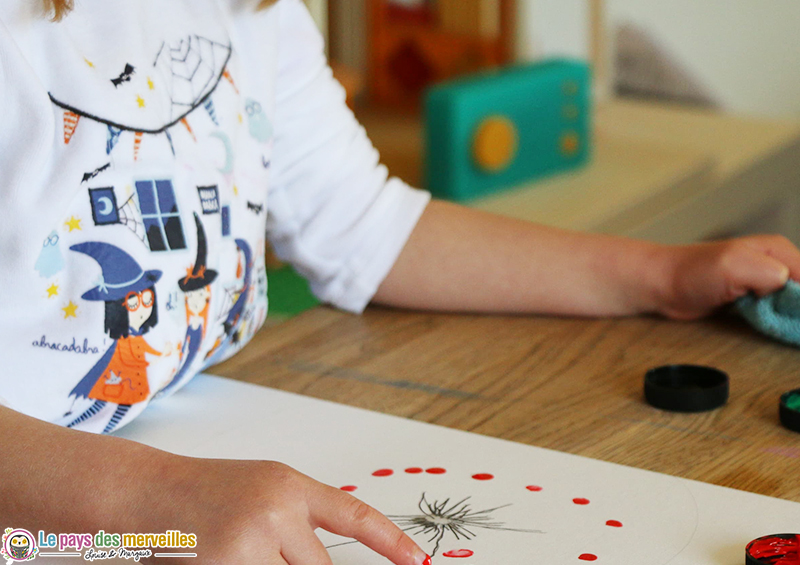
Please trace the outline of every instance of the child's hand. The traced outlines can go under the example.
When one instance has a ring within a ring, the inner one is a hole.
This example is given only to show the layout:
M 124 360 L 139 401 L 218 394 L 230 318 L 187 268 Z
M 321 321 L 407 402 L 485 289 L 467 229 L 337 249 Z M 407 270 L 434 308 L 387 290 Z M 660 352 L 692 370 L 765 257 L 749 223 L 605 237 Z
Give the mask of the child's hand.
M 800 280 L 800 251 L 787 239 L 781 236 L 753 236 L 731 240 L 677 247 L 665 248 L 666 285 L 659 300 L 658 310 L 666 316 L 677 319 L 696 319 L 707 315 L 717 308 L 752 292 L 762 296 L 778 290 L 784 286 L 789 278 Z
M 398 527 L 375 510 L 342 491 L 321 484 L 281 464 L 258 461 L 230 461 L 182 457 L 116 437 L 89 434 L 55 426 L 0 406 L 0 437 L 26 437 L 28 449 L 10 451 L 0 458 L 0 514 L 6 522 L 30 531 L 73 532 L 159 533 L 176 530 L 197 536 L 197 547 L 179 550 L 198 554 L 192 563 L 207 564 L 331 565 L 330 557 L 313 532 L 318 527 L 358 540 L 398 565 L 422 565 L 428 557 Z
M 320 565 L 331 564 L 330 556 L 313 532 L 317 527 L 357 540 L 399 565 L 422 565 L 428 556 L 393 523 L 377 511 L 345 492 L 322 484 L 282 464 L 271 462 L 194 459 L 181 457 L 175 458 L 159 474 L 163 477 L 157 488 L 142 494 L 141 504 L 152 508 L 157 517 L 148 517 L 148 527 L 152 529 L 154 518 L 160 528 L 179 529 L 185 533 L 195 533 L 199 542 L 196 551 L 199 563 L 261 563 L 287 565 Z

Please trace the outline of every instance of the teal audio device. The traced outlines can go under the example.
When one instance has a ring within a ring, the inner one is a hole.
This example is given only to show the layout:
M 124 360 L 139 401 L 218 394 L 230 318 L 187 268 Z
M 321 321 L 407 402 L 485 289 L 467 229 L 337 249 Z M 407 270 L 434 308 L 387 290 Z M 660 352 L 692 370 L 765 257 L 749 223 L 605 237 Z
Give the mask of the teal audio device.
M 591 141 L 591 93 L 590 72 L 586 63 L 566 60 L 552 60 L 531 65 L 519 66 L 442 84 L 431 89 L 426 98 L 426 187 L 437 197 L 457 201 L 465 201 L 552 174 L 580 167 L 589 161 Z

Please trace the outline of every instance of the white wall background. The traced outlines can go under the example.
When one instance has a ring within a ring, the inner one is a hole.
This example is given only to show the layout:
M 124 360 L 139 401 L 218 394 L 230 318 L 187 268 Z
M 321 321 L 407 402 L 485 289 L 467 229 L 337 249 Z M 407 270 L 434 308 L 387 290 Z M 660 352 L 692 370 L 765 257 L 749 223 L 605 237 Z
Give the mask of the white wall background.
M 650 33 L 657 43 L 688 69 L 726 108 L 736 112 L 770 116 L 800 117 L 800 0 L 605 0 L 609 45 L 613 45 L 613 31 L 620 23 L 629 22 Z M 526 59 L 543 55 L 588 56 L 588 0 L 520 0 L 518 51 Z
M 589 19 L 588 0 L 518 0 L 517 45 L 517 56 L 525 61 L 534 60 L 543 56 L 565 56 L 581 58 L 587 58 L 589 53 Z

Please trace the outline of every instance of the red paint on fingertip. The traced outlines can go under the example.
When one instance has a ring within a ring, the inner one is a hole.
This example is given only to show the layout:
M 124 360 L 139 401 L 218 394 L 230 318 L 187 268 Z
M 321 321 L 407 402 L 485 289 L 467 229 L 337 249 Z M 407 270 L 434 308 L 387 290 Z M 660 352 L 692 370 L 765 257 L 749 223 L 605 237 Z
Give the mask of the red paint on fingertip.
M 340 487 L 340 490 L 347 492 L 352 492 L 356 491 L 358 487 L 350 485 L 346 486 Z
M 446 473 L 446 469 L 438 467 L 433 467 L 435 468 L 430 468 L 426 470 L 426 473 L 431 474 L 437 475 L 441 475 Z
M 458 558 L 465 558 L 473 556 L 474 552 L 470 550 L 466 549 L 462 549 L 458 550 L 454 550 L 443 553 L 443 557 Z
M 591 504 L 589 500 L 585 498 L 577 498 L 573 499 L 574 504 L 579 505 L 586 505 Z
M 494 475 L 487 473 L 480 473 L 472 476 L 473 479 L 480 481 L 486 481 L 494 479 Z
M 432 565 L 431 557 L 426 555 L 426 559 L 423 561 L 423 565 Z
M 425 471 L 421 468 L 417 467 L 413 467 L 405 469 L 405 473 L 412 474 L 419 474 L 424 472 Z
M 372 475 L 376 477 L 386 477 L 390 476 L 394 474 L 394 471 L 391 469 L 381 469 L 376 471 L 372 474 Z
M 542 487 L 534 485 L 530 485 L 526 487 L 527 490 L 533 492 L 540 492 L 544 489 Z
M 610 520 L 606 522 L 606 525 L 612 527 L 619 528 L 624 527 L 622 523 L 616 520 Z
M 579 556 L 579 560 L 588 561 L 595 561 L 599 558 L 595 555 L 591 554 L 586 553 L 588 554 L 583 554 Z

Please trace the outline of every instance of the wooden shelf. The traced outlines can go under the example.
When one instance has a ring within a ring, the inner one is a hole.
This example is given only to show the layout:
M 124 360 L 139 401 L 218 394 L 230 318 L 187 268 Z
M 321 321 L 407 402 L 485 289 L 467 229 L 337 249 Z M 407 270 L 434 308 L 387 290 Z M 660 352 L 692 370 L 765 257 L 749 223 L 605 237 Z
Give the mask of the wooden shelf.
M 424 90 L 430 85 L 445 80 L 510 63 L 509 42 L 513 36 L 512 29 L 513 0 L 500 0 L 500 34 L 495 38 L 446 31 L 442 28 L 435 13 L 426 18 L 420 17 L 418 22 L 409 17 L 392 17 L 392 10 L 386 0 L 369 0 L 369 91 L 371 103 L 409 109 L 419 108 Z

